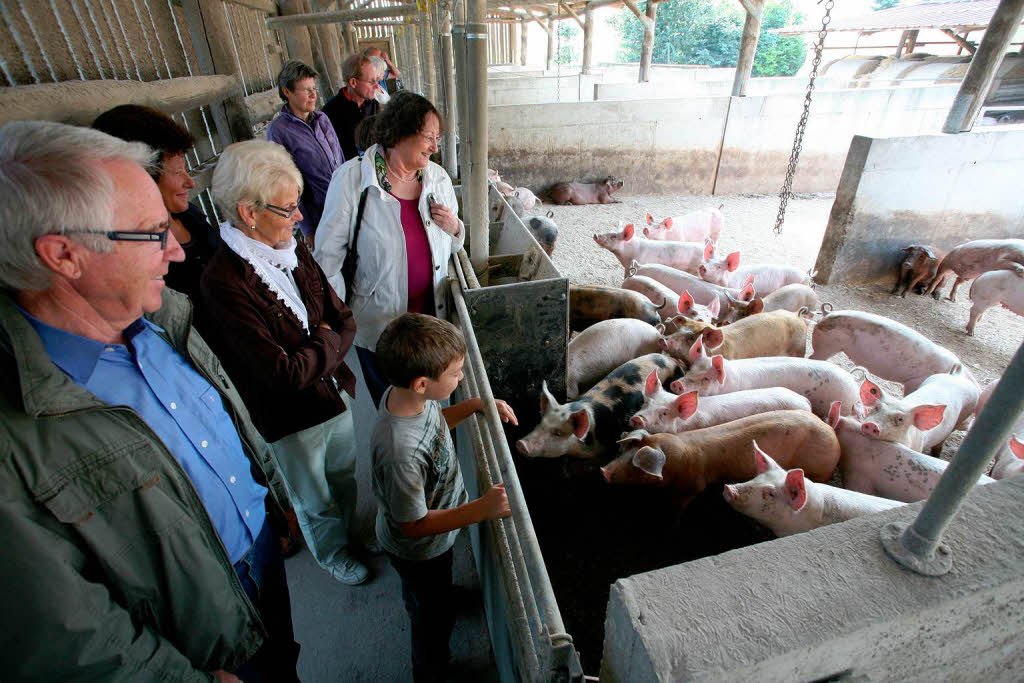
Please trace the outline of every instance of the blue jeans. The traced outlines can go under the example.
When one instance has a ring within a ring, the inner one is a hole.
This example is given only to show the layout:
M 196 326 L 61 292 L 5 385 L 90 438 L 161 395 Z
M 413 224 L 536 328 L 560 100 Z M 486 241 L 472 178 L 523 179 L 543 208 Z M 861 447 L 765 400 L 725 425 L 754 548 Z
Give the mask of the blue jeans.
M 431 683 L 446 681 L 450 654 L 450 640 L 456 618 L 456 609 L 452 576 L 453 549 L 450 549 L 438 557 L 420 561 L 403 559 L 388 553 L 389 560 L 401 578 L 403 600 L 411 625 L 413 678 L 416 683 Z
M 250 600 L 256 608 L 268 632 L 268 637 L 255 655 L 234 673 L 246 683 L 256 683 L 284 681 L 298 681 L 296 667 L 300 646 L 295 642 L 291 616 L 290 599 L 283 561 L 278 550 L 275 536 L 269 524 L 264 524 L 263 528 L 247 554 L 233 566 L 235 571 Z

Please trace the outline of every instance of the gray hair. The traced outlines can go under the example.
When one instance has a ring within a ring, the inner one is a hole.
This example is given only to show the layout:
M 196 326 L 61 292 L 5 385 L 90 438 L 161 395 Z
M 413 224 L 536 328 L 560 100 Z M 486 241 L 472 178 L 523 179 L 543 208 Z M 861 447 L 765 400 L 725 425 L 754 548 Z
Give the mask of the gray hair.
M 278 75 L 277 80 L 279 96 L 282 101 L 287 101 L 284 92 L 284 88 L 294 91 L 296 82 L 308 78 L 317 78 L 318 72 L 308 65 L 298 60 L 290 60 L 283 65 Z
M 99 164 L 111 161 L 126 161 L 138 164 L 149 171 L 155 161 L 155 153 L 144 143 L 125 141 L 96 130 L 43 121 L 14 121 L 0 126 L 0 245 L 0 287 L 13 290 L 44 291 L 52 285 L 54 275 L 39 259 L 35 249 L 35 241 L 42 236 L 80 230 L 96 232 L 111 229 L 115 211 L 114 183 Z M 103 236 L 75 233 L 72 238 L 94 252 L 110 252 L 114 246 Z
M 284 147 L 277 143 L 256 139 L 231 144 L 223 150 L 212 176 L 212 195 L 219 210 L 235 227 L 243 227 L 236 207 L 241 203 L 257 208 L 265 207 L 277 193 L 287 189 L 289 183 L 296 185 L 300 194 L 303 188 L 303 179 L 290 154 Z
M 374 67 L 377 79 L 382 80 L 387 69 L 387 65 L 383 58 L 375 56 L 370 56 L 369 59 Z
M 374 66 L 369 57 L 362 54 L 353 54 L 348 57 L 343 64 L 342 69 L 342 74 L 344 78 L 346 87 L 351 79 L 359 79 L 361 75 L 361 70 L 362 66 L 367 65 Z

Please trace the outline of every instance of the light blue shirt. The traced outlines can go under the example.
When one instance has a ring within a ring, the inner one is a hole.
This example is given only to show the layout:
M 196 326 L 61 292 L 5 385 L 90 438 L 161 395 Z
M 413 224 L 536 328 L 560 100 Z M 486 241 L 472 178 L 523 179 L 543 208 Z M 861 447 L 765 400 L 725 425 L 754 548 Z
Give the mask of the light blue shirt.
M 155 433 L 186 472 L 198 494 L 233 563 L 239 561 L 249 549 L 263 526 L 266 514 L 264 505 L 267 489 L 254 480 L 237 431 L 218 391 L 182 356 L 158 334 L 163 329 L 141 317 L 123 332 L 128 345 L 101 343 L 48 325 L 22 311 L 38 333 L 51 360 L 77 384 L 109 405 L 131 407 Z

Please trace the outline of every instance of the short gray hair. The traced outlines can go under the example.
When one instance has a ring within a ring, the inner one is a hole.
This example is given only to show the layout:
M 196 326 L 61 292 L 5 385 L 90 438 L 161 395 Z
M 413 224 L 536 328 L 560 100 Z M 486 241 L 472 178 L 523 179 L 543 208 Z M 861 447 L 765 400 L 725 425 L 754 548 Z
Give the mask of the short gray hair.
M 308 78 L 317 78 L 318 72 L 308 65 L 298 60 L 290 60 L 283 65 L 277 77 L 279 96 L 282 101 L 287 101 L 283 89 L 294 90 L 296 82 Z
M 155 161 L 155 153 L 144 143 L 125 141 L 96 130 L 43 121 L 14 121 L 0 126 L 0 245 L 0 287 L 12 290 L 44 291 L 53 284 L 53 274 L 39 259 L 35 249 L 35 241 L 44 235 L 76 230 L 95 231 L 111 229 L 116 205 L 113 181 L 101 167 L 101 163 L 120 160 L 138 164 L 149 171 Z M 77 233 L 72 237 L 90 250 L 108 253 L 114 246 L 103 237 Z
M 238 203 L 247 204 L 256 208 L 265 207 L 277 193 L 287 188 L 287 182 L 297 186 L 300 194 L 303 188 L 303 179 L 290 154 L 284 147 L 277 143 L 256 139 L 231 144 L 223 150 L 212 176 L 212 196 L 221 213 L 236 227 L 242 227 L 237 209 Z

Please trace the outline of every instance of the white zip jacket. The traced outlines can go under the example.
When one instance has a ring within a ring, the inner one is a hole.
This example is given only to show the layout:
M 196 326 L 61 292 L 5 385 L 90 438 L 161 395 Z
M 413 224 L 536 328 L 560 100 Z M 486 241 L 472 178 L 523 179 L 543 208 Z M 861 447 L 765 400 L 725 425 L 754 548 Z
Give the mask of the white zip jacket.
M 340 298 L 345 299 L 345 285 L 341 272 L 353 233 L 360 196 L 364 188 L 369 188 L 358 243 L 358 263 L 353 282 L 353 292 L 349 304 L 357 323 L 355 345 L 374 351 L 379 335 L 390 321 L 407 310 L 408 296 L 408 267 L 405 237 L 400 218 L 400 202 L 382 189 L 378 182 L 373 160 L 379 145 L 374 144 L 361 158 L 347 161 L 334 172 L 326 196 L 323 214 L 316 230 L 314 256 Z M 465 226 L 460 219 L 458 237 L 453 237 L 436 225 L 429 212 L 427 197 L 432 193 L 436 201 L 445 204 L 457 217 L 458 205 L 450 178 L 441 166 L 430 162 L 423 172 L 422 187 L 418 205 L 429 242 L 433 272 L 434 299 L 438 317 L 445 317 L 448 258 L 464 246 Z

